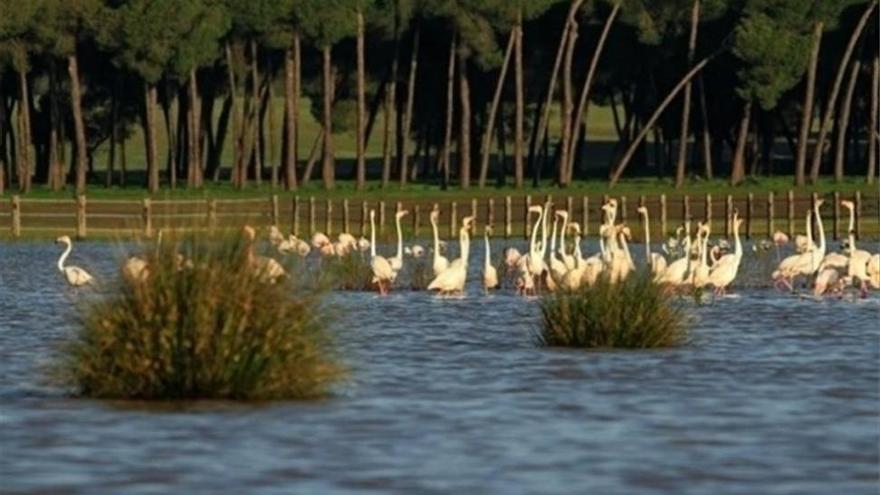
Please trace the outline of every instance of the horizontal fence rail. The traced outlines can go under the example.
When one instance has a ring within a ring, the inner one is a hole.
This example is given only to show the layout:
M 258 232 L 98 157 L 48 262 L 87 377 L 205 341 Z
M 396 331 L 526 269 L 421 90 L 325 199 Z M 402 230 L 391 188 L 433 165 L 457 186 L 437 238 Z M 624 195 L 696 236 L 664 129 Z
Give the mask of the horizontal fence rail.
M 16 196 L 0 203 L 0 223 L 8 224 L 11 237 L 18 238 L 25 234 L 50 235 L 74 235 L 81 239 L 91 235 L 151 237 L 159 229 L 180 229 L 207 230 L 240 228 L 246 224 L 264 228 L 274 224 L 281 230 L 304 238 L 321 231 L 330 236 L 345 232 L 355 235 L 369 235 L 369 209 L 376 209 L 377 234 L 386 239 L 395 234 L 395 212 L 403 210 L 409 211 L 400 224 L 408 236 L 427 237 L 431 235 L 430 213 L 435 206 L 440 210 L 438 230 L 441 237 L 454 238 L 464 217 L 475 216 L 478 234 L 483 234 L 483 226 L 492 225 L 492 236 L 510 238 L 528 236 L 534 217 L 527 220 L 529 206 L 550 203 L 555 210 L 567 210 L 570 222 L 578 222 L 585 236 L 595 236 L 603 219 L 600 206 L 612 196 L 618 199 L 618 219 L 631 225 L 636 240 L 643 239 L 643 218 L 636 209 L 641 205 L 648 209 L 652 241 L 664 239 L 687 219 L 711 222 L 713 235 L 731 237 L 735 210 L 745 220 L 741 234 L 746 238 L 771 236 L 776 230 L 792 235 L 804 232 L 808 214 L 819 195 L 797 195 L 790 191 L 782 194 L 773 193 L 730 195 L 558 195 L 513 195 L 465 200 L 459 199 L 420 199 L 401 201 L 368 201 L 356 199 L 321 199 L 313 197 L 271 195 L 265 198 L 247 199 L 163 200 L 103 200 L 80 196 L 74 199 L 32 199 Z M 871 238 L 880 237 L 880 194 L 842 193 L 824 194 L 823 227 L 830 237 L 837 239 L 848 235 L 849 212 L 840 206 L 841 199 L 855 203 L 855 236 Z

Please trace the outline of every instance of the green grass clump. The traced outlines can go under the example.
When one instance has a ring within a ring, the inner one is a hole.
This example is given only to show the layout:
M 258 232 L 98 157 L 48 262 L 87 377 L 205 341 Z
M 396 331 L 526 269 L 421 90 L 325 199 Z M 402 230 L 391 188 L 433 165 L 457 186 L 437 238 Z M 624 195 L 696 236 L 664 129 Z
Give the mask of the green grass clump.
M 361 291 L 371 291 L 375 286 L 372 281 L 373 274 L 369 259 L 366 254 L 356 251 L 343 256 L 329 256 L 321 259 L 317 272 L 317 286 L 338 290 Z
M 591 287 L 583 287 L 574 291 L 561 291 L 544 296 L 540 304 L 542 312 L 542 327 L 535 333 L 539 345 L 584 348 L 621 348 L 638 349 L 674 346 L 683 343 L 687 336 L 683 312 L 674 303 L 672 297 L 646 273 L 633 273 L 623 283 L 613 284 L 604 277 Z
M 335 355 L 319 293 L 303 291 L 294 286 L 290 276 L 268 284 L 249 255 L 249 243 L 240 236 L 214 237 L 202 234 L 191 234 L 146 247 L 140 256 L 147 262 L 147 274 L 141 277 L 121 276 L 81 309 L 82 328 L 65 346 L 55 368 L 56 376 L 82 396 L 94 398 L 155 400 L 200 399 L 237 399 L 260 400 L 317 398 L 326 395 L 330 386 L 344 374 Z

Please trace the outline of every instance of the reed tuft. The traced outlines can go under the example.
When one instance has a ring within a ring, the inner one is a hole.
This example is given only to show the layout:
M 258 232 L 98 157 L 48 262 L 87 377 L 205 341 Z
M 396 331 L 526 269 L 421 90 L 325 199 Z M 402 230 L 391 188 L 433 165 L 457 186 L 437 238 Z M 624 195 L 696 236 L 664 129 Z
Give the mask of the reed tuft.
M 542 326 L 534 334 L 539 345 L 584 348 L 628 348 L 632 349 L 667 347 L 683 344 L 687 337 L 683 311 L 676 304 L 670 294 L 652 280 L 649 273 L 634 273 L 621 283 L 613 284 L 606 278 L 601 278 L 592 286 L 572 291 L 561 291 L 544 296 L 540 303 L 542 314 Z
M 269 283 L 262 268 L 268 258 L 254 257 L 251 244 L 240 236 L 214 236 L 205 234 L 169 235 L 162 244 L 145 246 L 139 258 L 145 262 L 145 272 L 125 271 L 107 290 L 81 308 L 81 329 L 65 345 L 55 366 L 55 375 L 79 395 L 94 398 L 158 400 L 223 399 L 269 400 L 318 398 L 327 394 L 330 386 L 344 374 L 336 359 L 319 293 L 299 289 L 288 276 Z

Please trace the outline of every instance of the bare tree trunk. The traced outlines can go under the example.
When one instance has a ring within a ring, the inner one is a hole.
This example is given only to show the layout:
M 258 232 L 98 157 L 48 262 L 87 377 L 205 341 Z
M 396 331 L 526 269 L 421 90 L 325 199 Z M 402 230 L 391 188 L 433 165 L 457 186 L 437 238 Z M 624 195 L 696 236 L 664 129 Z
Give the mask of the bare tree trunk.
M 334 87 L 331 53 L 331 48 L 328 44 L 322 48 L 323 58 L 323 129 L 324 127 L 323 141 L 322 178 L 325 189 L 335 189 L 335 172 L 334 151 L 332 129 L 332 103 Z
M 699 80 L 700 100 L 700 105 L 702 121 L 702 128 L 701 137 L 704 166 L 704 175 L 707 180 L 713 180 L 713 164 L 711 138 L 708 121 L 708 115 L 706 103 L 705 85 L 701 76 Z
M 810 131 L 812 124 L 815 83 L 819 52 L 824 24 L 820 20 L 814 24 L 812 36 L 812 46 L 807 74 L 807 84 L 803 104 L 803 111 L 800 126 L 798 142 L 798 150 L 796 158 L 795 185 L 800 186 L 805 185 L 806 163 L 807 150 Z
M 458 70 L 459 84 L 460 111 L 459 144 L 459 163 L 460 185 L 461 189 L 469 189 L 470 185 L 471 171 L 471 116 L 470 93 L 469 83 L 467 73 L 467 59 L 463 52 L 459 52 L 458 56 L 459 72 Z
M 574 51 L 578 34 L 578 24 L 575 20 L 576 16 L 572 16 L 569 25 L 569 34 L 567 38 L 567 46 L 564 58 L 562 84 L 562 91 L 560 97 L 561 138 L 560 142 L 557 179 L 559 187 L 567 187 L 569 153 L 572 137 L 572 131 L 571 127 L 573 107 L 572 84 L 572 64 Z
M 675 97 L 683 88 L 685 84 L 698 74 L 720 51 L 717 51 L 703 59 L 692 68 L 669 93 L 644 125 L 639 133 L 631 142 L 616 168 L 612 172 L 608 186 L 612 187 L 618 182 L 623 172 L 637 150 L 642 141 L 652 128 L 662 113 Z
M 853 61 L 851 73 L 846 90 L 840 115 L 838 120 L 834 167 L 835 182 L 842 182 L 844 177 L 844 154 L 846 143 L 847 130 L 851 111 L 851 107 L 854 91 L 858 78 L 861 67 L 861 62 L 857 59 Z
M 732 163 L 732 167 L 730 181 L 731 186 L 735 186 L 742 182 L 745 176 L 745 151 L 748 138 L 749 125 L 751 113 L 751 107 L 752 103 L 750 101 L 745 103 L 742 116 L 739 127 L 735 150 Z
M 850 37 L 844 54 L 841 59 L 829 98 L 826 105 L 826 110 L 822 119 L 817 143 L 814 150 L 811 167 L 810 176 L 811 183 L 817 183 L 821 164 L 825 149 L 825 141 L 831 125 L 832 117 L 835 112 L 837 98 L 839 94 L 845 74 L 847 66 L 854 50 L 856 43 L 865 27 L 869 18 L 877 4 L 877 1 L 872 1 L 861 16 L 860 20 Z
M 61 126 L 60 110 L 58 104 L 58 81 L 56 65 L 53 59 L 49 65 L 49 110 L 50 114 L 49 133 L 49 159 L 47 179 L 47 185 L 54 191 L 60 190 L 63 185 L 63 178 L 61 173 L 62 165 L 59 159 L 59 148 L 63 145 L 59 138 L 59 130 Z M 114 152 L 113 140 L 111 134 L 111 140 L 109 154 L 112 160 Z M 111 185 L 109 178 L 112 168 L 112 164 L 109 164 L 108 171 L 108 180 L 107 187 Z M 0 139 L 4 139 L 1 134 Z
M 487 177 L 491 152 L 496 117 L 503 90 L 505 79 L 516 38 L 516 28 L 514 28 L 510 34 L 502 66 L 499 74 L 490 108 L 482 142 L 482 151 L 478 186 L 480 189 L 484 188 Z
M 381 188 L 387 188 L 390 181 L 392 157 L 392 134 L 396 137 L 398 130 L 396 127 L 397 123 L 396 112 L 396 92 L 400 51 L 399 45 L 400 43 L 399 36 L 395 20 L 394 51 L 394 56 L 392 62 L 390 79 L 388 85 L 384 105 L 383 120 L 383 156 L 382 181 Z M 392 132 L 392 125 L 394 128 Z
M 262 178 L 264 166 L 259 137 L 260 133 L 261 122 L 259 109 L 260 105 L 260 97 L 259 93 L 260 83 L 258 64 L 258 50 L 256 41 L 252 39 L 250 43 L 251 61 L 251 78 L 252 82 L 251 95 L 252 101 L 250 122 L 251 127 L 250 138 L 253 144 L 253 155 L 255 179 L 257 187 L 262 186 Z
M 573 0 L 568 12 L 565 24 L 562 29 L 562 33 L 553 68 L 542 107 L 543 111 L 532 133 L 529 155 L 529 163 L 537 173 L 539 166 L 534 161 L 536 148 L 539 142 L 544 139 L 549 119 L 549 115 L 555 89 L 556 81 L 562 61 L 568 45 L 568 38 L 571 31 L 570 27 L 577 12 L 584 0 Z M 536 173 L 536 177 L 540 174 Z
M 272 82 L 273 70 L 271 64 L 271 58 L 267 56 L 264 79 L 266 103 L 266 116 L 268 123 L 268 130 L 263 133 L 268 135 L 268 162 L 270 170 L 271 189 L 274 191 L 278 186 L 279 176 L 279 167 L 276 158 L 276 143 L 274 130 L 276 130 L 274 104 L 275 96 Z
M 515 186 L 517 190 L 523 188 L 524 182 L 524 114 L 525 106 L 523 68 L 523 35 L 521 13 L 518 15 L 517 24 L 514 29 L 516 33 L 515 56 L 515 100 L 514 159 L 514 164 Z
M 612 25 L 620 9 L 620 3 L 616 3 L 605 22 L 591 61 L 586 78 L 579 97 L 577 109 L 575 110 L 573 126 L 571 126 L 572 134 L 579 133 L 582 123 L 586 122 L 586 118 L 589 110 L 589 97 L 596 70 L 606 41 Z M 569 152 L 568 176 L 566 180 L 570 183 L 572 181 L 577 145 L 581 140 L 576 138 L 572 140 Z M 584 139 L 586 139 L 586 133 L 584 133 Z
M 407 98 L 404 113 L 402 134 L 402 151 L 400 159 L 400 182 L 401 186 L 406 185 L 407 179 L 407 173 L 409 158 L 410 136 L 414 106 L 414 98 L 416 87 L 416 79 L 418 67 L 418 58 L 420 43 L 420 28 L 416 25 L 413 35 L 413 41 L 411 57 L 408 77 L 407 94 Z M 413 162 L 413 179 L 415 176 L 417 164 Z M 415 153 L 413 160 L 415 162 L 418 153 Z
M 148 189 L 151 194 L 159 191 L 159 175 L 156 138 L 155 117 L 157 97 L 157 91 L 155 85 L 145 81 L 145 122 L 146 126 L 145 143 L 147 159 L 148 177 Z
M 452 136 L 454 112 L 454 89 L 457 43 L 457 33 L 453 33 L 450 47 L 447 76 L 447 96 L 446 117 L 444 139 L 442 163 L 443 175 L 443 188 L 448 187 L 450 177 Z
M 878 136 L 878 113 L 880 113 L 880 56 L 875 55 L 873 62 L 871 85 L 870 106 L 870 111 L 868 131 L 868 161 L 866 181 L 869 185 L 874 183 L 877 172 L 877 153 L 879 137 Z
M 177 165 L 177 119 L 171 115 L 175 106 L 171 98 L 171 84 L 168 79 L 164 79 L 165 90 L 160 104 L 165 122 L 167 145 L 166 166 L 169 183 L 171 189 L 176 189 Z
M 687 148 L 689 133 L 689 122 L 691 103 L 691 89 L 692 85 L 689 81 L 685 87 L 682 113 L 681 120 L 681 128 L 676 169 L 675 188 L 681 188 L 684 182 L 686 169 Z M 695 54 L 698 27 L 699 23 L 700 9 L 700 0 L 694 0 L 691 15 L 691 26 L 687 57 L 687 65 L 690 66 L 693 62 Z
M 201 121 L 198 91 L 197 72 L 196 68 L 191 68 L 189 78 L 189 84 L 188 139 L 189 151 L 188 155 L 187 180 L 189 187 L 200 187 L 202 184 L 202 177 L 200 147 L 200 127 Z
M 85 128 L 82 114 L 81 101 L 81 93 L 79 77 L 77 54 L 75 52 L 68 56 L 68 70 L 71 81 L 71 102 L 77 148 L 76 167 L 76 190 L 77 194 L 84 194 L 86 187 L 86 143 Z
M 309 154 L 302 178 L 302 185 L 305 186 L 310 182 L 314 167 L 317 160 L 319 148 L 323 146 L 324 138 L 323 140 L 324 130 L 322 126 L 319 130 L 313 143 Z
M 357 60 L 357 80 L 356 151 L 356 190 L 363 190 L 365 186 L 366 176 L 365 145 L 365 114 L 366 110 L 365 91 L 365 64 L 364 41 L 364 20 L 362 12 L 358 9 L 357 16 L 357 38 L 356 42 Z
M 245 166 L 244 161 L 244 152 L 242 138 L 242 130 L 244 118 L 242 106 L 237 102 L 236 85 L 236 80 L 231 45 L 227 42 L 225 47 L 228 71 L 230 99 L 233 117 L 233 127 L 232 131 L 233 141 L 233 164 L 231 174 L 231 180 L 234 186 L 240 188 L 244 187 L 243 174 L 242 172 Z
M 287 49 L 285 55 L 285 139 L 284 176 L 285 186 L 288 191 L 292 191 L 298 188 L 296 171 L 297 157 L 297 128 L 298 96 L 295 83 L 297 60 L 297 49 L 292 46 Z M 294 35 L 296 40 L 292 43 L 297 45 L 298 35 Z
M 19 121 L 18 172 L 17 170 L 20 191 L 25 193 L 29 192 L 31 187 L 32 162 L 31 151 L 31 137 L 29 85 L 25 69 L 19 70 L 19 80 L 20 98 L 18 111 Z
M 117 86 L 115 82 L 114 84 L 111 96 L 110 134 L 109 138 L 110 142 L 110 146 L 108 158 L 106 181 L 105 186 L 109 188 L 113 183 L 113 178 L 116 160 L 116 148 L 119 141 L 118 124 L 118 106 L 119 108 Z

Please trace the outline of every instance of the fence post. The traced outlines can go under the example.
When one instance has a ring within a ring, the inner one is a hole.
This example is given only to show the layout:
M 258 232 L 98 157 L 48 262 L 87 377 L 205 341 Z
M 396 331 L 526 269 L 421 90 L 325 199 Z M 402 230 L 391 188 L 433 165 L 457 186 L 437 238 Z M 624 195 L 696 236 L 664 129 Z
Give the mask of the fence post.
M 751 239 L 753 231 L 752 221 L 754 213 L 754 198 L 753 193 L 748 193 L 747 197 L 746 220 L 746 238 Z
M 711 224 L 713 216 L 713 208 L 712 197 L 710 193 L 706 193 L 704 200 L 705 202 L 704 211 L 704 219 L 711 229 Z M 727 222 L 729 222 L 729 214 L 725 224 L 725 235 L 729 235 L 729 232 Z
M 659 200 L 660 200 L 660 218 L 661 226 L 660 230 L 661 236 L 661 241 L 667 234 L 667 208 L 666 195 L 661 193 Z
M 529 239 L 529 209 L 531 206 L 531 195 L 527 195 L 525 198 L 523 228 L 523 234 L 525 239 Z
M 775 203 L 774 194 L 772 191 L 768 193 L 767 204 L 767 237 L 772 238 L 775 232 L 774 224 L 775 218 Z
M 76 202 L 76 218 L 77 222 L 76 231 L 76 235 L 77 239 L 84 239 L 87 234 L 86 211 L 86 195 L 78 195 Z
M 733 228 L 734 230 L 733 221 L 734 205 L 733 196 L 728 194 L 726 197 L 726 204 L 725 208 L 726 212 L 726 217 L 727 229 L 726 237 L 730 238 L 733 234 Z
M 312 196 L 309 197 L 308 226 L 308 232 L 306 233 L 306 237 L 310 238 L 315 231 L 315 198 Z
M 862 200 L 861 191 L 856 191 L 854 201 L 855 205 L 855 236 L 856 240 L 861 240 L 861 220 Z
M 787 197 L 787 208 L 788 230 L 788 234 L 791 239 L 795 238 L 794 237 L 795 228 L 794 197 L 794 193 L 792 190 L 788 190 Z
M 20 197 L 17 195 L 13 195 L 11 201 L 12 232 L 13 237 L 18 238 L 21 234 L 21 216 Z
M 325 203 L 325 234 L 329 237 L 332 233 L 332 211 L 333 209 L 332 204 L 332 200 L 327 199 Z
M 294 196 L 292 199 L 292 232 L 294 236 L 298 237 L 299 227 L 299 205 L 298 196 Z
M 573 198 L 569 195 L 566 200 L 566 210 L 570 219 L 573 215 Z
M 475 198 L 471 200 L 471 203 L 470 216 L 474 217 L 475 224 L 478 217 L 478 205 L 477 198 L 476 200 Z
M 271 194 L 271 217 L 272 225 L 277 228 L 279 224 L 279 215 L 280 217 L 279 208 L 278 194 Z
M 620 198 L 620 212 L 619 217 L 621 222 L 625 222 L 627 218 L 627 198 L 624 194 Z
M 420 208 L 418 204 L 413 204 L 413 233 L 414 237 L 418 238 L 420 231 Z
M 379 202 L 379 220 L 380 226 L 379 228 L 380 234 L 384 234 L 385 230 L 386 205 L 384 200 Z
M 212 232 L 216 229 L 217 217 L 217 200 L 212 198 L 208 202 L 208 229 Z
M 815 211 L 816 204 L 818 200 L 818 194 L 814 191 L 810 196 L 810 212 Z M 811 215 L 811 218 L 812 231 L 818 233 L 818 219 Z M 815 233 L 814 238 L 815 238 L 819 235 Z
M 683 220 L 685 221 L 689 220 L 691 216 L 690 207 L 689 195 L 685 194 L 682 199 L 683 205 L 682 203 L 683 209 Z
M 586 238 L 588 232 L 589 212 L 589 203 L 588 196 L 584 195 L 582 198 L 582 219 L 581 217 L 582 225 L 582 238 Z
M 455 238 L 456 233 L 457 221 L 457 205 L 456 201 L 452 201 L 450 207 L 450 213 L 449 234 L 450 238 Z
M 343 201 L 343 232 L 350 233 L 349 203 L 349 201 L 346 197 Z
M 512 235 L 512 199 L 508 194 L 505 198 L 505 213 L 504 211 L 505 219 L 505 225 L 504 234 L 506 240 Z
M 150 198 L 144 198 L 142 202 L 142 219 L 144 227 L 144 236 L 148 238 L 152 237 L 152 206 Z
M 487 220 L 486 224 L 494 229 L 495 207 L 494 198 L 489 198 L 488 203 Z
M 840 206 L 840 197 L 839 192 L 833 192 L 833 239 L 838 241 L 839 235 L 839 228 Z

